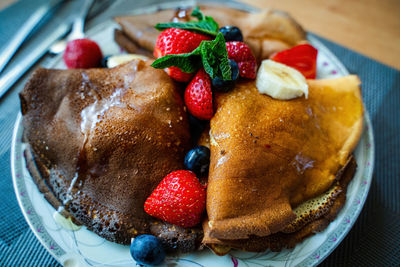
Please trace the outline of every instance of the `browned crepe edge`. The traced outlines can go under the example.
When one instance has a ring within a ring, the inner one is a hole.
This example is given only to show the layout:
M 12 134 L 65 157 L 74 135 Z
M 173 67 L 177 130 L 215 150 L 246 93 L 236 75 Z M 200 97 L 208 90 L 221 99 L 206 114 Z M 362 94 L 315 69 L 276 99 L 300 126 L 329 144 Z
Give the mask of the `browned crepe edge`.
M 310 222 L 297 231 L 289 234 L 279 232 L 270 236 L 262 237 L 253 236 L 249 239 L 229 240 L 221 240 L 213 238 L 207 238 L 206 235 L 202 242 L 216 254 L 221 256 L 226 254 L 229 252 L 228 248 L 238 249 L 240 250 L 252 252 L 261 252 L 269 249 L 272 251 L 278 252 L 285 248 L 292 248 L 297 244 L 301 242 L 306 238 L 316 233 L 323 231 L 336 217 L 345 204 L 346 198 L 347 187 L 349 183 L 354 176 L 357 167 L 357 163 L 352 155 L 343 171 L 342 177 L 339 182 L 342 189 L 342 191 L 335 200 L 327 212 L 322 217 Z M 206 232 L 208 226 L 206 220 L 203 226 Z

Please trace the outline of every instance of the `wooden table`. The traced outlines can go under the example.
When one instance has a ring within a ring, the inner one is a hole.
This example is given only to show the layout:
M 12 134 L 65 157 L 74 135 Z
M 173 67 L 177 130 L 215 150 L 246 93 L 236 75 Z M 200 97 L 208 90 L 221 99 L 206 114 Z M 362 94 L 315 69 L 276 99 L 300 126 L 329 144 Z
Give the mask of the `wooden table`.
M 241 0 L 244 2 L 257 7 L 263 8 L 270 7 L 287 11 L 307 30 L 347 47 L 388 65 L 400 69 L 400 0 Z M 0 0 L 0 9 L 2 9 L 17 0 Z

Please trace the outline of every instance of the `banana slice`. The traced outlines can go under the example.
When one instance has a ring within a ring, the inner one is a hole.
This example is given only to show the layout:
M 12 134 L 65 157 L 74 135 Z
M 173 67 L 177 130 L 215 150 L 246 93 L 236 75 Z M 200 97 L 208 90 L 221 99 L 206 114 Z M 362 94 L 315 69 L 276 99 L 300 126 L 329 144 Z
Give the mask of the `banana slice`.
M 256 83 L 257 88 L 260 93 L 267 94 L 273 98 L 283 100 L 287 100 L 299 97 L 304 94 L 306 99 L 308 98 L 308 85 L 304 76 L 300 72 L 295 69 L 280 63 L 276 62 L 272 60 L 264 60 L 261 65 L 257 74 Z
M 142 55 L 134 54 L 122 54 L 118 55 L 110 56 L 107 60 L 107 66 L 108 68 L 112 68 L 124 63 L 128 62 L 132 60 L 137 59 L 147 60 L 149 58 L 147 57 Z

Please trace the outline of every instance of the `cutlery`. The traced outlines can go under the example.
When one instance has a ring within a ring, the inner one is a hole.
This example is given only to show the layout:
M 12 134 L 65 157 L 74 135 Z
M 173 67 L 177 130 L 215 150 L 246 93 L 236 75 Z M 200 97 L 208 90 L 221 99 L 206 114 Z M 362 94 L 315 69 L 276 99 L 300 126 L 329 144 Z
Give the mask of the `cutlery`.
M 43 4 L 37 9 L 35 11 L 27 20 L 22 27 L 5 46 L 0 54 L 0 74 L 4 68 L 17 50 L 27 37 L 32 31 L 35 27 L 49 11 L 51 9 L 57 4 L 62 1 L 58 0 L 59 1 L 50 1 Z

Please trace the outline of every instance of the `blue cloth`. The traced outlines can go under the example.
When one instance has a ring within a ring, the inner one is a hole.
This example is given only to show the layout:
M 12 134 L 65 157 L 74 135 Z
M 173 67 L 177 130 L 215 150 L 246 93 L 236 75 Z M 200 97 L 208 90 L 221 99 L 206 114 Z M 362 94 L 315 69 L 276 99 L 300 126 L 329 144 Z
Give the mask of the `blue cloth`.
M 374 129 L 376 149 L 375 173 L 368 198 L 361 214 L 351 231 L 334 252 L 320 266 L 397 266 L 400 262 L 400 142 L 399 134 L 400 124 L 400 72 L 396 70 L 334 43 L 314 35 L 338 57 L 350 72 L 358 75 L 363 82 L 362 89 L 363 98 L 367 109 L 370 113 Z M 19 110 L 18 92 L 22 87 L 17 85 L 0 100 L 0 247 L 0 266 L 58 266 L 57 262 L 41 245 L 30 230 L 20 210 L 13 190 L 10 166 L 10 148 L 13 126 Z M 18 83 L 23 84 L 28 74 Z M 0 20 L 4 19 L 0 12 Z

